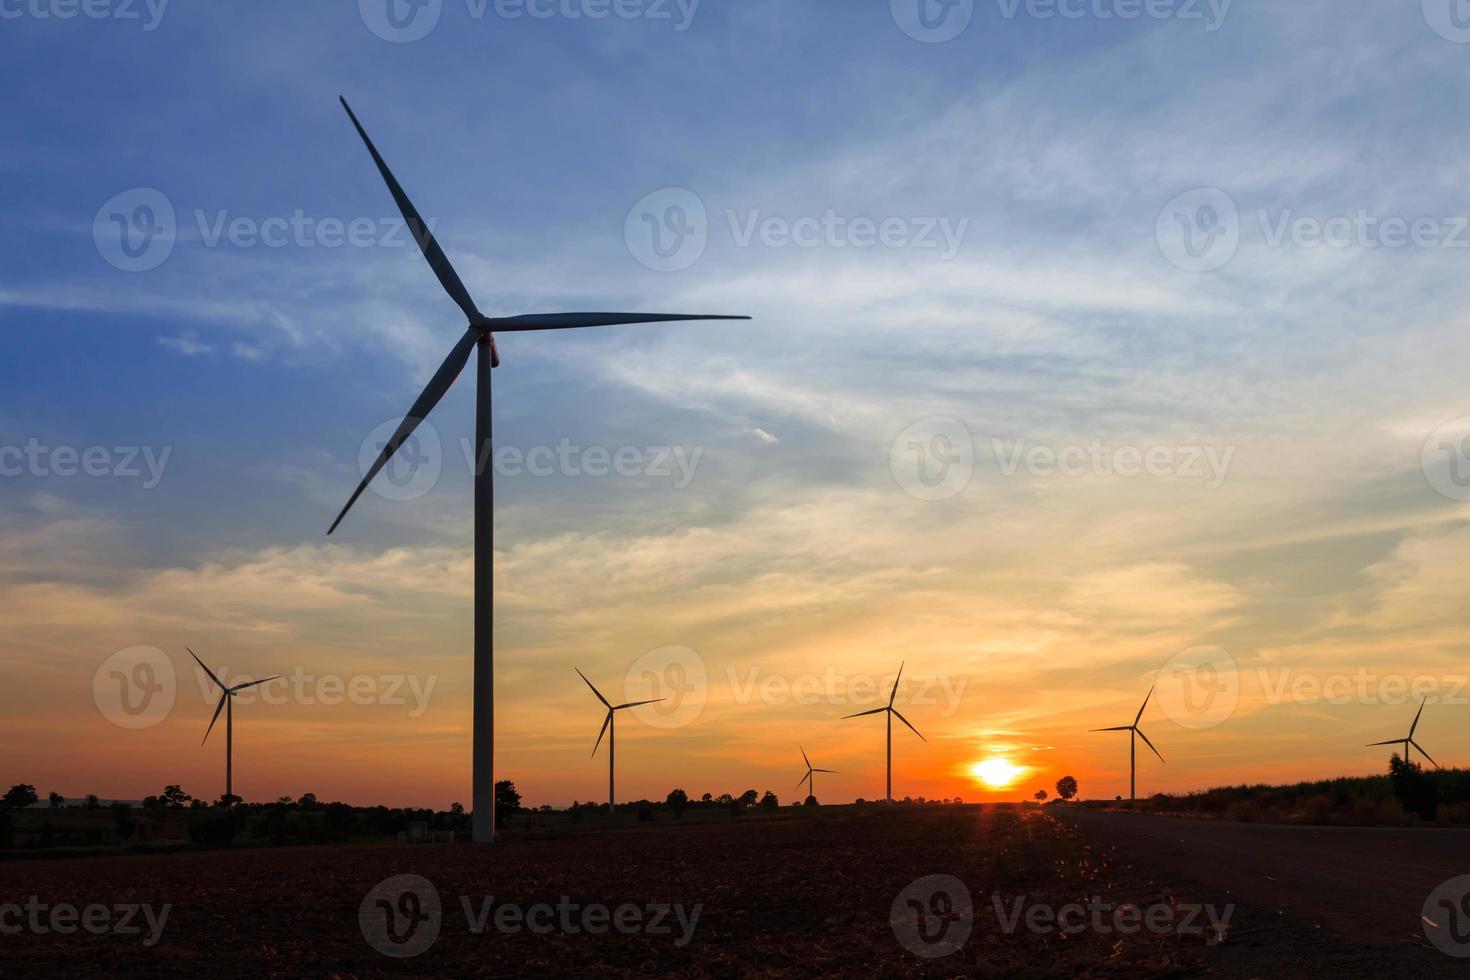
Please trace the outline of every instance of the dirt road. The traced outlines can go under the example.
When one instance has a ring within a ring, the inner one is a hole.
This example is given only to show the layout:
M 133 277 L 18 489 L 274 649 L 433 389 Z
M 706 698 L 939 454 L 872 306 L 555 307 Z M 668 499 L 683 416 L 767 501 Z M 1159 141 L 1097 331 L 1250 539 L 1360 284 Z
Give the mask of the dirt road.
M 1112 850 L 1118 859 L 1166 884 L 1189 886 L 1197 893 L 1240 905 L 1230 943 L 1222 947 L 1217 965 L 1225 973 L 1250 973 L 1257 963 L 1269 975 L 1294 962 L 1321 968 L 1324 958 L 1339 962 L 1350 975 L 1429 976 L 1470 976 L 1470 959 L 1454 959 L 1427 943 L 1421 917 L 1426 900 L 1445 880 L 1470 873 L 1470 830 L 1294 827 L 1103 812 L 1079 809 L 1065 811 L 1065 819 L 1079 826 L 1098 846 Z

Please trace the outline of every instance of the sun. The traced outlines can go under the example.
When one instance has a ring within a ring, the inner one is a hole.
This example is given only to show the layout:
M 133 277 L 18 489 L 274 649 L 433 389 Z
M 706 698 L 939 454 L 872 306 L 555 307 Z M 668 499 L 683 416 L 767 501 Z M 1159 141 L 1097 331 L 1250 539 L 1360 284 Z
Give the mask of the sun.
M 1014 765 L 1004 758 L 990 758 L 971 765 L 971 775 L 992 789 L 1003 789 L 1013 785 L 1023 773 L 1023 769 Z

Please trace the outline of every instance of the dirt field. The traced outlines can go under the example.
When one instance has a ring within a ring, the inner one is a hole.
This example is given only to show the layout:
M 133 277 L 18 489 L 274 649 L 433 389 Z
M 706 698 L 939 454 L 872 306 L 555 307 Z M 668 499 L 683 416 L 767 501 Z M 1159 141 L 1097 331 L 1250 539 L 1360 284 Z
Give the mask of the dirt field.
M 1077 976 L 1273 975 L 1234 950 L 1242 920 L 1253 924 L 1267 912 L 1233 908 L 1224 945 L 1206 944 L 1219 930 L 1196 904 L 1205 898 L 1140 866 L 1116 861 L 1110 847 L 1036 808 L 968 807 L 872 811 L 710 826 L 589 834 L 487 847 L 358 845 L 223 850 L 136 857 L 20 861 L 0 864 L 0 903 L 36 906 L 0 918 L 21 931 L 0 936 L 4 975 L 324 976 L 437 975 L 680 975 Z M 136 935 L 49 932 L 59 904 L 100 906 L 117 922 L 124 906 L 147 904 L 161 929 L 135 914 Z M 1049 918 L 1072 904 L 1083 929 L 1064 936 Z M 1331 960 L 1296 975 L 1344 976 Z M 1128 928 L 1135 915 L 1155 914 L 1157 929 Z M 1096 917 L 1082 909 L 1095 895 L 1103 900 Z M 404 885 L 405 874 L 428 880 Z

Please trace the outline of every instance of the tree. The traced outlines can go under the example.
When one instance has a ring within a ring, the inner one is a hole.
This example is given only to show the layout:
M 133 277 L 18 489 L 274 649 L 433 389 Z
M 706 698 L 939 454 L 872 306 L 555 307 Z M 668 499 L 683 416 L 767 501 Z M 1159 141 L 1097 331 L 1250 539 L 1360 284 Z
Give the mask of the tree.
M 27 784 L 15 784 L 0 800 L 0 806 L 9 809 L 25 809 L 38 801 L 38 796 L 33 785 Z
M 223 794 L 216 802 L 215 806 L 219 808 L 228 809 L 233 807 L 238 804 L 244 802 L 240 796 L 231 794 Z
M 303 810 L 312 810 L 318 806 L 318 799 L 314 793 L 307 792 L 301 795 L 298 800 L 298 806 Z
M 1418 764 L 1403 759 L 1395 752 L 1390 761 L 1390 779 L 1395 796 L 1405 811 L 1419 816 L 1422 820 L 1431 821 L 1436 817 L 1440 801 L 1439 789 Z
M 65 799 L 62 795 L 54 791 L 49 793 L 48 799 L 49 805 L 51 809 L 59 809 L 64 805 Z
M 509 780 L 503 780 L 495 783 L 495 797 L 496 819 L 498 825 L 503 826 L 520 810 L 521 796 L 516 790 L 513 782 Z
M 779 807 L 779 800 L 775 794 L 768 789 L 760 799 L 760 806 L 765 810 L 769 812 L 775 812 Z
M 450 807 L 450 813 L 456 817 L 462 817 L 465 811 L 462 803 L 458 802 L 453 802 Z
M 172 784 L 166 786 L 160 797 L 161 802 L 170 809 L 184 809 L 192 799 L 190 795 L 184 792 L 178 784 Z
M 681 818 L 688 806 L 690 801 L 686 792 L 682 789 L 676 788 L 669 793 L 666 798 L 666 804 L 675 814 L 676 818 Z
M 1034 794 L 1034 798 L 1039 802 L 1043 802 L 1047 799 L 1048 795 L 1047 791 L 1043 789 L 1044 790 L 1039 790 Z
M 85 798 L 85 808 L 91 810 L 95 810 L 100 808 L 100 801 L 96 794 L 88 794 Z
M 747 807 L 755 805 L 760 796 L 754 789 L 749 789 L 738 798 L 742 806 Z
M 713 798 L 711 793 L 707 792 L 702 795 L 701 800 L 704 803 L 709 803 L 713 802 Z
M 1077 795 L 1078 791 L 1078 784 L 1076 778 L 1069 775 L 1061 778 L 1056 784 L 1057 795 L 1064 801 L 1069 801 Z

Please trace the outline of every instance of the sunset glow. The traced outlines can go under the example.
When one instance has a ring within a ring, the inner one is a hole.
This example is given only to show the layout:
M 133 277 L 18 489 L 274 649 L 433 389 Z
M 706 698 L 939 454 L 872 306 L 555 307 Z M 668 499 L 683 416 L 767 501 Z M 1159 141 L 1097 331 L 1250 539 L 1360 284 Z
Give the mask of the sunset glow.
M 1003 789 L 1014 785 L 1024 772 L 1022 768 L 1014 765 L 1004 758 L 991 758 L 975 763 L 971 768 L 972 775 L 986 786 L 993 789 Z

